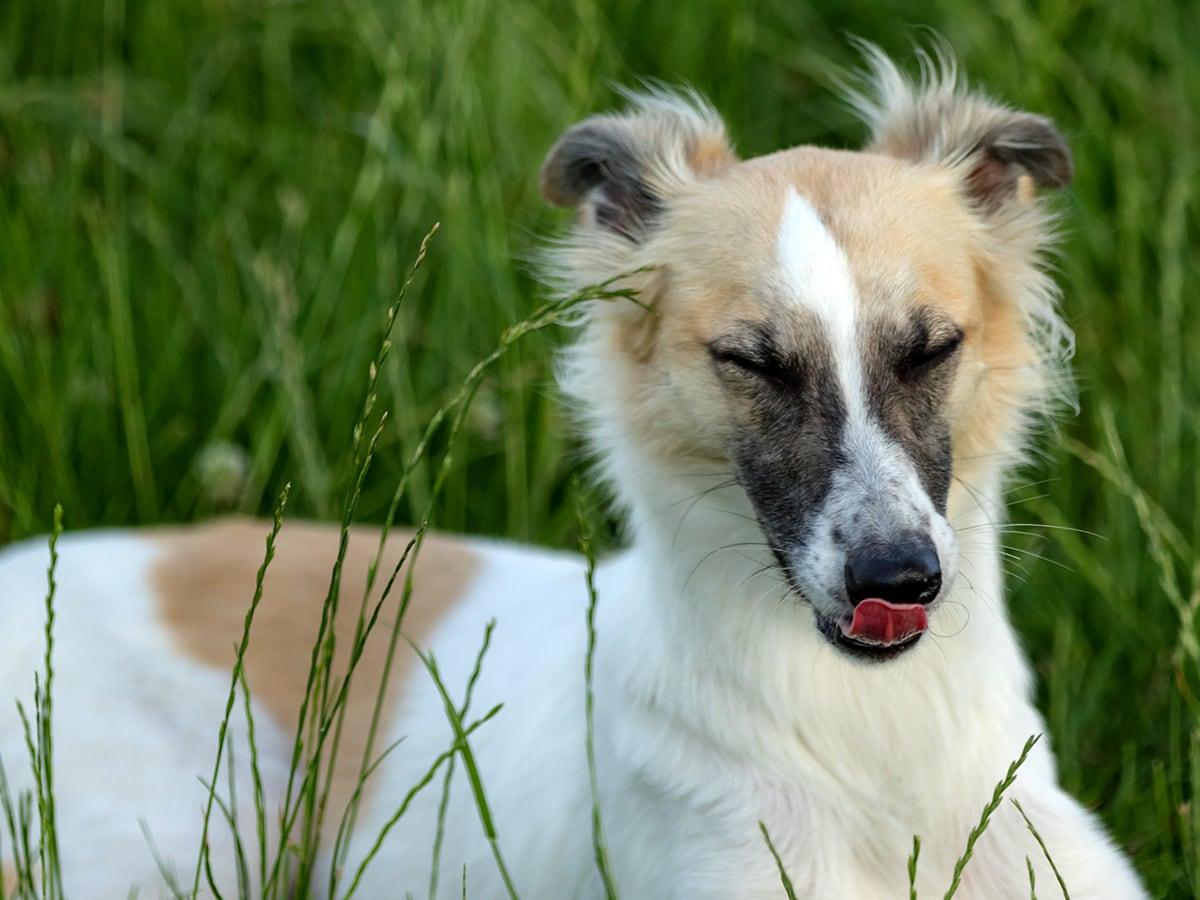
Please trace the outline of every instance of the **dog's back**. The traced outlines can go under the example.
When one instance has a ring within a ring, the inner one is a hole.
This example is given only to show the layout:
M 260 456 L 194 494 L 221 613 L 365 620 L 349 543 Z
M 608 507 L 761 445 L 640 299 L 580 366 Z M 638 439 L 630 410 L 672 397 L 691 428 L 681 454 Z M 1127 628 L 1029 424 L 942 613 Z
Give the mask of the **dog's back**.
M 202 813 L 215 759 L 218 729 L 229 695 L 232 669 L 271 523 L 234 519 L 195 528 L 67 534 L 59 540 L 53 636 L 53 768 L 57 821 L 67 892 L 76 896 L 120 896 L 136 885 L 145 896 L 156 896 L 165 883 L 159 861 L 182 888 L 189 890 L 200 846 Z M 435 701 L 438 695 L 408 641 L 427 647 L 448 617 L 459 617 L 450 637 L 440 641 L 438 665 L 459 701 L 490 617 L 503 615 L 492 656 L 499 655 L 541 575 L 563 579 L 565 608 L 582 613 L 583 579 L 580 562 L 571 557 L 427 535 L 401 634 L 393 645 L 392 635 L 408 569 L 395 567 L 410 546 L 411 532 L 396 530 L 383 551 L 373 591 L 366 593 L 368 573 L 380 544 L 377 529 L 354 528 L 342 563 L 332 676 L 339 684 L 353 650 L 361 612 L 369 622 L 390 578 L 396 581 L 357 660 L 330 780 L 323 842 L 326 856 L 358 780 L 371 735 L 373 760 L 402 736 L 412 740 L 393 757 L 409 754 L 412 767 L 423 770 L 454 741 L 439 700 L 419 734 L 400 724 L 409 693 Z M 246 679 L 253 696 L 256 752 L 264 793 L 269 853 L 274 855 L 297 721 L 339 543 L 337 526 L 287 523 L 278 538 L 245 656 Z M 49 551 L 42 538 L 0 552 L 0 682 L 33 715 L 34 674 L 43 668 Z M 254 797 L 245 712 L 238 693 L 229 728 L 240 837 L 256 859 Z M 35 787 L 24 732 L 13 702 L 0 703 L 0 751 L 13 797 Z M 399 774 L 371 781 L 360 803 L 360 820 L 368 826 L 350 843 L 358 861 L 402 797 L 381 794 L 380 781 L 393 785 Z M 237 891 L 236 857 L 230 829 L 218 806 L 209 827 L 212 866 L 226 896 Z M 228 804 L 228 756 L 218 780 L 218 795 Z M 490 586 L 483 604 L 471 591 L 482 573 Z M 521 660 L 511 659 L 512 672 L 500 681 L 517 685 Z M 387 670 L 387 688 L 377 717 L 374 703 Z M 5 846 L 5 876 L 13 885 L 16 877 Z M 472 714 L 497 691 L 483 688 Z M 256 882 L 258 868 L 254 858 L 248 868 Z

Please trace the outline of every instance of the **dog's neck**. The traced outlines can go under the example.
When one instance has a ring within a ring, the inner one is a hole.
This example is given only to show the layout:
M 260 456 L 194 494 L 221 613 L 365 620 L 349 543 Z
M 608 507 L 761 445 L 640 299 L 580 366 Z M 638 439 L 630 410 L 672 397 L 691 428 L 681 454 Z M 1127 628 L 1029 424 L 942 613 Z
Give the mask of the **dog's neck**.
M 632 493 L 631 548 L 601 585 L 602 626 L 619 646 L 619 653 L 607 653 L 606 672 L 624 688 L 625 701 L 637 708 L 638 728 L 659 728 L 664 744 L 681 734 L 719 759 L 789 783 L 823 784 L 832 790 L 864 792 L 882 803 L 930 804 L 929 790 L 955 790 L 945 773 L 953 755 L 979 749 L 996 755 L 997 778 L 1018 750 L 998 739 L 1037 721 L 1028 702 L 1029 676 L 1003 606 L 996 508 L 999 477 L 954 489 L 948 515 L 961 535 L 964 561 L 959 578 L 931 616 L 931 628 L 919 646 L 894 661 L 872 664 L 845 657 L 816 630 L 811 609 L 790 590 L 764 541 L 744 493 L 728 473 L 648 478 Z M 680 771 L 664 771 L 663 776 L 678 780 Z M 657 763 L 648 757 L 641 764 L 652 769 Z M 898 771 L 917 776 L 897 779 Z

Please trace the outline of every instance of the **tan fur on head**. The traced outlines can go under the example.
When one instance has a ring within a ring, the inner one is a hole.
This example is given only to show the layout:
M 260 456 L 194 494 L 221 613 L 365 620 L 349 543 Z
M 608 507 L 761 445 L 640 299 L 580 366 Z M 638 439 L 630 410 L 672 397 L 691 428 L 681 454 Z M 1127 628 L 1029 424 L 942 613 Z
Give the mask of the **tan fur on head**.
M 918 81 L 907 77 L 879 47 L 865 42 L 860 44 L 868 65 L 867 89 L 849 92 L 848 99 L 872 131 L 867 150 L 918 162 L 948 167 L 958 175 L 964 193 L 974 205 L 989 233 L 983 249 L 987 256 L 981 275 L 993 302 L 1014 303 L 1036 345 L 1036 382 L 1027 386 L 1041 413 L 1050 411 L 1050 401 L 1074 402 L 1066 364 L 1074 351 L 1074 336 L 1057 312 L 1058 290 L 1043 271 L 1044 255 L 1054 240 L 1054 217 L 1035 193 L 1037 188 L 1064 188 L 1073 178 L 1075 165 L 1064 140 L 1049 118 L 1014 109 L 967 88 L 949 51 L 920 52 L 921 69 Z
M 720 460 L 721 425 L 729 416 L 704 400 L 710 362 L 704 346 L 735 320 L 762 317 L 782 199 L 792 186 L 808 197 L 848 251 L 858 276 L 870 280 L 884 259 L 892 259 L 889 276 L 873 281 L 876 291 L 912 294 L 910 301 L 950 309 L 969 337 L 962 373 L 951 396 L 956 456 L 965 461 L 983 455 L 1013 461 L 1024 447 L 1028 426 L 1070 392 L 1065 364 L 1074 345 L 1071 333 L 1057 313 L 1058 290 L 1043 270 L 1044 254 L 1053 237 L 1053 218 L 1034 189 L 1064 185 L 1072 176 L 1071 154 L 1048 119 L 1001 105 L 963 87 L 949 58 L 925 58 L 922 78 L 910 81 L 877 48 L 866 46 L 870 88 L 850 98 L 872 130 L 863 152 L 832 155 L 803 147 L 743 162 L 736 159 L 713 109 L 693 94 L 641 96 L 624 114 L 596 116 L 569 130 L 549 153 L 541 174 L 546 197 L 581 211 L 572 231 L 549 252 L 549 275 L 568 290 L 644 267 L 653 269 L 628 279 L 654 313 L 627 303 L 597 303 L 585 316 L 585 333 L 564 359 L 563 386 L 579 400 L 610 469 L 621 452 L 618 432 L 636 436 L 636 443 L 678 464 L 687 459 Z M 894 160 L 892 174 L 876 162 L 883 156 Z M 922 273 L 915 281 L 903 272 L 910 264 Z

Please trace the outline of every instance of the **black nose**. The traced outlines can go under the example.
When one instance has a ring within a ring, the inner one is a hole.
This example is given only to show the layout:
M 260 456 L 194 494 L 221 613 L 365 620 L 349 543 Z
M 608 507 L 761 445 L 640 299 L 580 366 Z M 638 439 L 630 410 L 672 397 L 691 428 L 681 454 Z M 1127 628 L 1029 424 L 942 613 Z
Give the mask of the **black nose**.
M 941 572 L 937 552 L 929 538 L 922 536 L 915 536 L 903 541 L 850 552 L 845 568 L 845 581 L 850 602 L 855 605 L 866 598 L 879 598 L 894 603 L 929 603 L 936 597 L 941 586 Z

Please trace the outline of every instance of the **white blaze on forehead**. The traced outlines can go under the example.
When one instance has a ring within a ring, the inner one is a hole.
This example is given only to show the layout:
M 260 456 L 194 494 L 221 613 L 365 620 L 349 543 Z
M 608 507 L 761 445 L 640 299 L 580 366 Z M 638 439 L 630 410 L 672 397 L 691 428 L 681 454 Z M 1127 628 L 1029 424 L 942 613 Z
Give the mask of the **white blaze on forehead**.
M 811 203 L 793 188 L 788 187 L 776 242 L 776 249 L 788 299 L 815 314 L 826 328 L 836 368 L 849 410 L 854 414 L 865 411 L 865 394 L 856 336 L 857 293 L 847 258 Z
M 847 463 L 838 471 L 814 529 L 814 536 L 795 558 L 795 569 L 813 580 L 812 594 L 828 614 L 840 614 L 845 610 L 841 598 L 845 550 L 834 534 L 840 531 L 850 543 L 866 538 L 888 540 L 905 531 L 927 529 L 937 513 L 908 455 L 885 432 L 880 423 L 870 416 L 858 329 L 859 296 L 847 257 L 810 202 L 789 186 L 775 243 L 785 300 L 811 314 L 825 331 L 847 415 L 841 438 Z M 932 532 L 940 559 L 952 572 L 953 531 L 944 524 Z M 864 510 L 877 531 L 861 534 L 860 524 Z
M 886 489 L 896 496 L 889 502 L 896 510 L 930 512 L 933 507 L 910 460 L 869 414 L 857 322 L 858 294 L 847 257 L 810 202 L 789 186 L 780 222 L 776 248 L 787 300 L 810 312 L 826 331 L 834 366 L 847 411 L 843 440 L 850 463 L 846 479 L 871 497 Z M 859 495 L 850 506 L 859 506 L 866 501 Z M 837 505 L 837 497 L 831 496 L 829 503 Z

